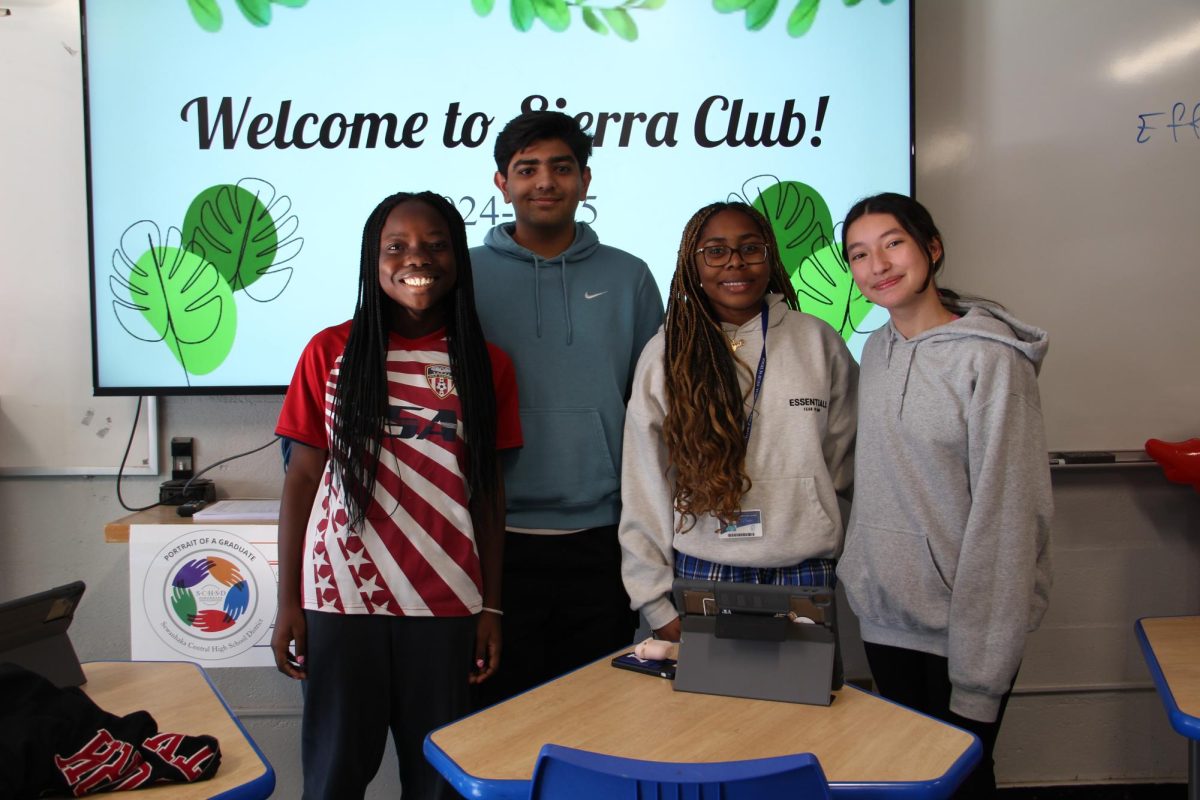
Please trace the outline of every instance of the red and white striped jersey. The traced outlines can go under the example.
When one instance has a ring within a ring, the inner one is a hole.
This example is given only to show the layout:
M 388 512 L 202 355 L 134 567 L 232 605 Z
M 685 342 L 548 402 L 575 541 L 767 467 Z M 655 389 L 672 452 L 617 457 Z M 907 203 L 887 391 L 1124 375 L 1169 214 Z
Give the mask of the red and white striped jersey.
M 428 616 L 460 616 L 478 613 L 482 601 L 480 564 L 467 502 L 465 430 L 458 395 L 450 370 L 444 329 L 417 340 L 391 334 L 387 359 L 389 404 L 372 503 L 361 530 L 350 531 L 342 491 L 328 462 L 308 522 L 302 568 L 302 598 L 305 609 L 341 613 Z M 331 434 L 331 414 L 338 371 L 351 325 L 349 321 L 318 333 L 304 350 L 285 399 L 276 433 L 328 451 Z M 513 365 L 503 352 L 489 344 L 497 409 L 497 450 L 520 446 L 522 442 Z

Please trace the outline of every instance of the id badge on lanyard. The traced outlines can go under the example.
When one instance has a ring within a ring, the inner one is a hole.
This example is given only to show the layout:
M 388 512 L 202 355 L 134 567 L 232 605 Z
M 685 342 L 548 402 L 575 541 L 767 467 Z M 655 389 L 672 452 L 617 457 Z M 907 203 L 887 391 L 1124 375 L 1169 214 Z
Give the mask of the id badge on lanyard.
M 764 300 L 761 313 L 762 329 L 762 349 L 755 377 L 752 404 L 744 426 L 744 437 L 747 449 L 749 444 L 754 418 L 765 375 L 767 353 L 766 344 L 769 314 L 767 305 Z M 762 514 L 760 510 L 744 510 L 739 513 L 737 522 L 726 526 L 719 531 L 719 538 L 726 540 L 733 540 L 753 538 L 761 538 L 763 534 Z
M 733 540 L 753 538 L 759 538 L 763 537 L 762 515 L 760 510 L 740 511 L 737 523 L 725 526 L 719 533 L 720 538 L 726 540 Z

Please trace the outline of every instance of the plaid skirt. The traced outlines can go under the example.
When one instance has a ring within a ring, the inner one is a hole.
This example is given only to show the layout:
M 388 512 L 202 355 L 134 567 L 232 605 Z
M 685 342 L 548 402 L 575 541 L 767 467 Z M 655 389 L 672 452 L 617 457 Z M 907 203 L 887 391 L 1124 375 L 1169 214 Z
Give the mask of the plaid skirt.
M 835 569 L 836 561 L 832 559 L 809 559 L 792 566 L 769 568 L 744 567 L 720 564 L 691 556 L 675 551 L 674 577 L 693 579 L 758 584 L 833 587 L 836 583 Z

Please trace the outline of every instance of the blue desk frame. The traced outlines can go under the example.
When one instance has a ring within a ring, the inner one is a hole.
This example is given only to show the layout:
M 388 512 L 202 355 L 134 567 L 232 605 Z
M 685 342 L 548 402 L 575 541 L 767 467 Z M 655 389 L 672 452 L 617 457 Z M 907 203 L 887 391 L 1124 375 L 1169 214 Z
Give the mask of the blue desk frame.
M 977 737 L 966 731 L 961 731 L 970 737 L 970 743 L 954 760 L 942 775 L 932 780 L 883 782 L 830 781 L 830 787 L 834 795 L 849 800 L 864 800 L 868 798 L 934 798 L 948 798 L 977 765 L 982 755 L 982 747 Z M 432 732 L 424 740 L 423 751 L 427 759 L 457 791 L 467 798 L 485 798 L 489 800 L 523 800 L 528 797 L 531 785 L 533 763 L 529 764 L 530 779 L 497 779 L 470 774 L 456 761 L 454 756 L 433 740 L 440 732 L 497 713 L 504 714 L 507 706 L 521 698 L 514 698 L 508 702 L 479 712 Z M 601 664 L 597 662 L 530 691 L 519 697 L 531 697 L 540 692 L 554 692 L 554 686 Z M 625 677 L 661 688 L 662 679 L 625 672 Z M 904 708 L 883 698 L 863 692 L 871 697 L 872 701 L 894 707 Z M 556 743 L 579 748 L 582 742 L 561 741 Z M 555 706 L 552 696 L 543 706 L 550 709 Z M 854 687 L 845 687 L 842 692 L 862 692 Z M 905 708 L 908 713 L 927 718 L 918 712 Z M 550 740 L 536 742 L 537 749 Z M 648 698 L 643 697 L 633 704 L 646 702 Z M 529 717 L 523 717 L 523 722 L 528 725 Z M 762 703 L 768 701 L 744 701 L 750 703 Z M 778 703 L 782 707 L 790 707 L 788 703 Z M 587 691 L 583 696 L 597 696 Z M 613 670 L 617 675 L 624 671 Z
M 1144 627 L 1144 622 L 1162 618 L 1141 618 L 1135 624 L 1136 636 L 1161 701 L 1167 713 L 1168 719 L 1173 729 L 1188 740 L 1188 800 L 1200 800 L 1200 718 L 1184 712 L 1179 706 L 1164 674 L 1158 657 L 1151 644 Z M 1191 617 L 1197 621 L 1197 631 L 1200 632 L 1200 617 Z M 1200 650 L 1200 639 L 1197 639 L 1197 649 Z M 1168 618 L 1169 619 L 1184 619 L 1184 617 Z

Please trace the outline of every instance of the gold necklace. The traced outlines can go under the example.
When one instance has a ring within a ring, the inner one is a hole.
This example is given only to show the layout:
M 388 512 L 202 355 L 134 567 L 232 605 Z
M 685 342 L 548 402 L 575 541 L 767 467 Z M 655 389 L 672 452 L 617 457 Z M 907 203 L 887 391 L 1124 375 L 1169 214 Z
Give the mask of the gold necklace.
M 745 344 L 744 339 L 735 339 L 732 337 L 736 334 L 730 333 L 728 335 L 731 351 L 735 352 L 741 347 Z

